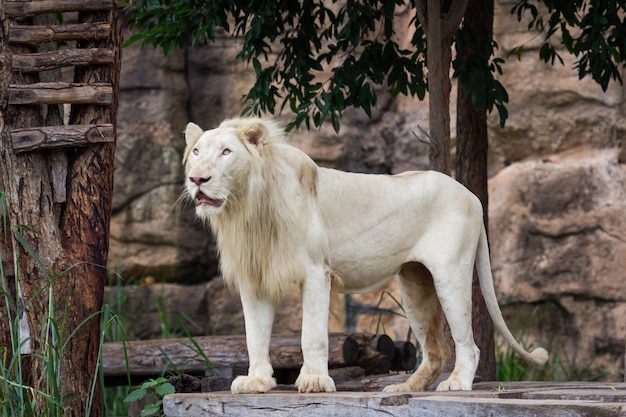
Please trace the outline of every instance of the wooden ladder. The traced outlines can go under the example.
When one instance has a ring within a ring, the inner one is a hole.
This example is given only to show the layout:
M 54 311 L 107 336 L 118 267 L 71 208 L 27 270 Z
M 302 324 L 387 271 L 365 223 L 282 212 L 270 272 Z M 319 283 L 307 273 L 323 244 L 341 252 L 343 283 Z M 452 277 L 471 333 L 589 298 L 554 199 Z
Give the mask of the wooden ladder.
M 14 153 L 82 146 L 115 141 L 116 93 L 115 83 L 118 83 L 120 53 L 115 41 L 116 32 L 111 12 L 116 6 L 116 0 L 2 0 L 3 24 L 3 41 L 11 47 L 5 48 L 2 55 L 2 68 L 9 68 L 13 75 L 26 75 L 26 79 L 39 81 L 30 83 L 2 85 L 3 96 L 0 105 L 3 127 L 12 125 L 11 121 L 20 110 L 20 106 L 39 106 L 43 114 L 48 114 L 55 105 L 62 116 L 55 121 L 43 115 L 44 125 L 31 127 L 10 129 L 10 135 Z M 55 152 L 52 165 L 53 180 L 54 203 L 65 202 L 65 177 L 67 161 L 63 151 Z M 89 22 L 66 23 L 62 20 L 72 20 L 76 11 L 98 17 Z M 104 105 L 109 111 L 101 110 Z

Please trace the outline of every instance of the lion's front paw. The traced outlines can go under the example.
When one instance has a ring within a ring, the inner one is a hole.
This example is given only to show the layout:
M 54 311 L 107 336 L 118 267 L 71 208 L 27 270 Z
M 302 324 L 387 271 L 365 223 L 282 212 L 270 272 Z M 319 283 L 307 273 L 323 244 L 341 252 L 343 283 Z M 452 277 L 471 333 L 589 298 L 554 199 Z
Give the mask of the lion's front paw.
M 276 386 L 276 382 L 274 378 L 264 378 L 245 376 L 239 376 L 231 383 L 231 394 L 238 394 L 264 393 L 269 391 Z
M 335 392 L 336 388 L 334 382 L 332 378 L 326 375 L 303 375 L 301 374 L 296 381 L 295 385 L 300 393 L 325 392 Z
M 468 381 L 465 381 L 453 372 L 451 376 L 446 380 L 441 382 L 437 387 L 436 391 L 462 391 L 460 390 L 467 391 L 472 390 L 472 380 Z

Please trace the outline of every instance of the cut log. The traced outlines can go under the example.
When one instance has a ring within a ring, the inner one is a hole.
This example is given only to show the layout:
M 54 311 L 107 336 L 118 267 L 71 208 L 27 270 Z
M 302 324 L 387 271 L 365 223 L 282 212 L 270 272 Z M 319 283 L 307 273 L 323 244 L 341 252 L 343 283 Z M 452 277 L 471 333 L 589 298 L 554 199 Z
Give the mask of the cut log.
M 374 350 L 371 345 L 374 336 L 366 334 L 352 334 L 344 341 L 342 349 L 344 363 L 345 362 L 349 367 L 357 364 L 360 357 L 365 350 Z
M 3 5 L 5 15 L 12 17 L 24 17 L 47 13 L 80 12 L 109 10 L 113 8 L 114 4 L 114 0 L 40 0 L 36 1 L 28 0 L 4 0 Z
M 398 341 L 394 343 L 394 348 L 395 352 L 392 361 L 391 366 L 391 370 L 396 371 L 412 371 L 415 367 L 417 363 L 417 350 L 413 343 L 406 341 Z
M 385 334 L 380 334 L 382 335 L 377 335 L 373 338 L 371 342 L 371 346 L 377 351 L 381 353 L 386 356 L 393 362 L 395 355 L 396 351 L 396 347 L 394 342 L 389 336 Z
M 80 125 L 58 126 L 50 126 L 31 128 L 15 129 L 11 131 L 11 135 L 14 152 L 22 152 L 31 151 L 37 149 L 43 149 L 58 148 L 76 146 L 83 146 L 95 143 L 107 143 L 114 142 L 115 138 L 114 133 L 114 128 L 112 124 L 100 124 L 98 125 Z
M 378 335 L 374 336 L 357 334 L 348 338 L 344 344 L 343 351 L 345 362 L 349 365 L 357 365 L 365 368 L 368 375 L 380 373 L 380 375 L 389 371 L 409 371 L 414 369 L 417 359 L 416 357 L 417 351 L 416 347 L 410 342 L 394 342 L 388 335 Z
M 356 334 L 348 337 L 343 344 L 343 357 L 347 365 L 352 366 L 357 365 L 365 369 L 366 375 L 375 374 L 381 374 L 389 372 L 391 363 L 391 359 L 387 356 L 378 351 L 372 347 L 373 335 L 368 335 Z
M 33 46 L 43 42 L 60 41 L 65 41 L 81 39 L 108 39 L 111 35 L 111 27 L 110 23 L 84 23 L 82 24 L 52 25 L 48 26 L 40 26 L 18 25 L 11 26 L 9 33 L 9 43 L 17 43 L 31 45 Z
M 58 82 L 56 83 L 39 83 L 23 85 L 11 84 L 9 90 L 9 104 L 14 105 L 47 104 L 62 104 L 66 103 L 79 104 L 111 105 L 113 96 L 113 89 L 110 84 L 102 83 L 93 84 L 71 83 Z
M 105 377 L 116 377 L 125 376 L 127 371 L 134 376 L 154 376 L 168 370 L 175 370 L 192 374 L 204 374 L 210 367 L 206 360 L 215 368 L 227 368 L 248 369 L 248 356 L 246 347 L 245 336 L 214 336 L 196 337 L 193 344 L 190 339 L 176 339 L 106 343 L 103 348 L 103 369 Z M 270 345 L 270 358 L 274 369 L 299 369 L 303 360 L 299 336 L 273 336 Z M 367 339 L 367 345 L 371 351 L 375 352 L 369 344 L 373 336 L 368 335 L 330 334 L 329 339 L 329 368 L 347 367 L 343 357 L 343 345 L 350 336 L 356 339 Z M 202 352 L 197 352 L 196 343 Z
M 49 70 L 71 66 L 81 66 L 93 64 L 109 64 L 113 62 L 113 51 L 109 49 L 89 48 L 83 49 L 63 49 L 51 52 L 27 54 L 14 54 L 12 58 L 12 68 L 14 71 L 29 72 L 36 72 Z

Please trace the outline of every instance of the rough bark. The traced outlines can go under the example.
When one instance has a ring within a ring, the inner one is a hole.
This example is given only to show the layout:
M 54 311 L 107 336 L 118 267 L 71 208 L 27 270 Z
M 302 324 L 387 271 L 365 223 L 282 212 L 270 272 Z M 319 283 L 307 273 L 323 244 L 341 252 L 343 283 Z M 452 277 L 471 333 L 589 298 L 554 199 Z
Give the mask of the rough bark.
M 65 103 L 88 104 L 110 105 L 113 98 L 113 91 L 110 85 L 106 84 L 98 85 L 85 85 L 73 83 L 58 83 L 39 83 L 28 85 L 12 85 L 10 88 L 10 100 L 12 104 L 44 104 Z
M 81 66 L 93 64 L 109 64 L 113 62 L 113 51 L 108 49 L 101 49 L 94 48 L 90 49 L 72 49 L 60 50 L 52 52 L 43 52 L 35 54 L 19 55 L 13 55 L 12 60 L 13 69 L 25 72 L 34 72 L 50 70 L 50 69 L 68 66 Z
M 113 124 L 93 124 L 91 125 L 79 125 L 58 127 L 52 126 L 39 127 L 23 129 L 12 129 L 12 135 L 13 148 L 15 152 L 21 152 L 37 150 L 69 147 L 84 146 L 91 144 L 103 142 L 114 142 L 114 128 Z
M 472 102 L 472 95 L 460 79 L 458 86 L 457 111 L 457 142 L 456 175 L 458 180 L 479 197 L 483 207 L 483 214 L 485 226 L 488 231 L 487 151 L 488 147 L 487 112 L 484 108 L 476 109 Z M 472 1 L 467 7 L 462 31 L 474 42 L 465 42 L 466 48 L 458 52 L 460 61 L 466 61 L 470 56 L 479 57 L 481 62 L 487 68 L 491 52 L 491 45 L 493 34 L 493 0 Z M 474 273 L 472 289 L 473 308 L 472 315 L 472 326 L 475 340 L 481 352 L 477 375 L 484 381 L 496 379 L 495 350 L 493 332 L 493 324 L 487 311 L 476 273 Z
M 450 142 L 450 98 L 451 86 L 450 77 L 451 55 L 451 45 L 454 35 L 457 31 L 467 4 L 467 0 L 452 1 L 448 10 L 442 10 L 442 2 L 438 0 L 423 0 L 418 3 L 418 18 L 426 33 L 429 101 L 429 125 L 431 146 L 430 157 L 430 168 L 450 175 L 451 171 Z
M 97 39 L 106 39 L 110 37 L 111 33 L 111 25 L 108 23 L 96 23 L 94 24 L 77 24 L 40 26 L 18 25 L 12 26 L 9 35 L 10 42 L 15 43 L 22 43 L 34 45 L 44 42 L 73 40 L 82 38 Z
M 70 321 L 69 328 L 82 327 L 82 331 L 70 340 L 68 347 L 72 353 L 65 362 L 66 384 L 81 393 L 89 392 L 91 380 L 84 375 L 95 375 L 99 343 L 100 317 L 92 315 L 101 311 L 105 282 L 112 197 L 115 142 L 68 150 L 69 172 L 68 194 L 72 197 L 67 203 L 61 222 L 63 232 L 62 241 L 66 249 L 68 263 L 73 266 L 67 297 Z M 109 40 L 83 41 L 83 48 L 109 48 L 117 51 L 112 71 L 110 66 L 96 66 L 75 68 L 75 83 L 111 83 L 116 91 L 119 85 L 121 53 L 120 30 L 116 29 Z M 100 121 L 116 121 L 117 95 L 114 93 L 112 105 L 104 107 L 88 106 L 78 108 L 71 116 L 71 124 L 91 124 Z M 79 23 L 112 22 L 112 28 L 118 28 L 116 9 L 107 12 L 79 13 Z M 80 402 L 76 404 L 66 415 L 79 417 L 85 414 Z M 100 415 L 100 393 L 97 388 L 93 401 L 96 406 L 92 410 L 93 415 Z
M 25 0 L 12 0 L 10 1 L 5 1 L 3 5 L 5 14 L 9 16 L 30 16 L 47 13 L 56 13 L 82 11 L 87 11 L 106 10 L 111 9 L 114 5 L 115 0 L 41 0 L 37 1 Z
M 56 81 L 52 75 L 11 71 L 9 55 L 42 52 L 27 46 L 8 43 L 6 26 L 0 45 L 1 49 L 0 110 L 4 124 L 0 138 L 0 190 L 6 197 L 7 212 L 6 223 L 0 221 L 0 252 L 3 258 L 3 269 L 13 270 L 6 258 L 15 257 L 19 272 L 17 276 L 31 333 L 31 351 L 40 354 L 46 346 L 39 333 L 48 318 L 54 319 L 61 333 L 59 337 L 60 373 L 46 374 L 41 360 L 35 355 L 23 361 L 24 384 L 43 392 L 52 392 L 52 384 L 57 384 L 65 416 L 100 416 L 102 412 L 99 388 L 92 397 L 92 384 L 95 378 L 100 336 L 100 313 L 106 273 L 105 267 L 108 248 L 108 233 L 111 205 L 114 143 L 96 144 L 70 151 L 56 151 L 14 152 L 9 129 L 25 129 L 47 125 L 48 131 L 62 122 L 57 103 L 50 102 L 47 108 L 15 100 L 11 103 L 10 85 L 23 85 Z M 115 49 L 115 65 L 96 65 L 76 71 L 76 83 L 112 83 L 116 88 L 119 83 L 119 29 L 110 39 L 91 43 L 82 40 L 86 47 Z M 80 124 L 115 124 L 117 97 L 114 93 L 110 106 L 77 106 L 72 122 Z M 79 18 L 88 21 L 108 21 L 116 28 L 116 10 L 105 12 L 79 14 Z M 54 7 L 54 2 L 23 2 L 18 5 L 31 11 L 33 7 Z M 38 396 L 37 408 L 42 414 L 50 405 Z M 9 336 L 3 326 L 0 335 L 2 345 L 9 346 Z M 47 121 L 42 120 L 42 113 L 48 113 Z M 86 7 L 97 2 L 88 2 L 79 7 Z M 15 20 L 5 19 L 7 26 Z M 3 305 L 2 316 L 8 312 Z M 20 11 L 14 8 L 11 13 L 15 14 Z

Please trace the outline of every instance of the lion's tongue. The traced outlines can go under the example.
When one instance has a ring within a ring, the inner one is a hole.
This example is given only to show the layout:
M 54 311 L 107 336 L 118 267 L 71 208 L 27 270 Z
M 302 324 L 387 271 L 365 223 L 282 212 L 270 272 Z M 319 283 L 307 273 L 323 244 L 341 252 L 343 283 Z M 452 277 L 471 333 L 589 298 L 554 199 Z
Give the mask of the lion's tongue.
M 205 195 L 201 193 L 197 197 L 196 201 L 197 205 L 206 204 L 216 207 L 220 207 L 222 205 L 224 201 L 219 199 L 212 199 Z

